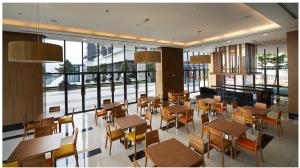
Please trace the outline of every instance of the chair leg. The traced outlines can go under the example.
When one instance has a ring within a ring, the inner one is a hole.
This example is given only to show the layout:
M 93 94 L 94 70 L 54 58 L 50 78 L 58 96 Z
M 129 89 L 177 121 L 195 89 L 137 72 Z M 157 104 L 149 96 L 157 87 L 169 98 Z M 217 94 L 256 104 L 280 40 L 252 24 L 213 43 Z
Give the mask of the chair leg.
M 169 123 L 169 122 L 167 122 L 167 131 L 168 133 Z
M 222 167 L 224 167 L 224 149 L 222 152 Z
M 210 144 L 208 143 L 207 156 L 208 160 L 209 158 L 209 154 L 210 148 Z
M 193 126 L 194 130 L 195 133 L 195 128 L 194 121 L 192 121 Z
M 201 138 L 203 138 L 203 130 L 202 128 L 201 134 Z
M 25 140 L 25 136 L 27 136 L 27 131 L 24 130 L 23 138 L 23 142 Z
M 74 153 L 76 161 L 76 166 L 79 167 L 78 156 L 77 150 L 75 150 L 75 153 Z
M 186 123 L 187 133 L 189 133 L 188 123 Z
M 160 127 L 161 129 L 162 124 L 162 120 L 161 118 Z
M 147 167 L 147 157 L 145 155 L 145 167 Z
M 261 160 L 262 164 L 264 161 L 262 151 L 261 146 L 259 149 Z
M 256 160 L 256 166 L 259 167 L 259 157 L 257 156 L 257 152 L 254 152 L 254 153 Z
M 59 132 L 61 132 L 61 125 L 63 125 L 59 123 Z
M 74 125 L 74 121 L 72 121 L 72 122 L 73 134 L 75 132 Z
M 110 140 L 110 144 L 109 155 L 111 155 L 112 142 L 112 140 Z
M 107 148 L 107 145 L 108 137 L 106 136 L 105 148 Z
M 135 153 L 134 157 L 136 158 L 136 140 L 134 145 L 135 147 Z

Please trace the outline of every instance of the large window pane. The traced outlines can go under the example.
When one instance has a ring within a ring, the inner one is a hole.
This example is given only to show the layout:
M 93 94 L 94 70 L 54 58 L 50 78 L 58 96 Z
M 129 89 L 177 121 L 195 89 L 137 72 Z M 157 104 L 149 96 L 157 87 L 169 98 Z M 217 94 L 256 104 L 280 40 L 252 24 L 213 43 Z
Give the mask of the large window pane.
M 71 73 L 82 72 L 81 70 L 82 66 L 82 43 L 80 42 L 66 41 L 66 58 L 65 62 L 66 70 L 67 73 Z
M 126 68 L 125 67 L 123 68 L 127 71 L 126 76 L 127 96 L 128 102 L 136 102 L 136 73 L 132 73 L 135 72 L 137 70 L 137 66 L 138 65 L 134 64 L 134 58 L 135 46 L 128 46 L 130 45 L 126 46 L 125 50 Z M 128 73 L 129 72 L 131 73 Z
M 73 75 L 67 75 L 68 81 L 68 113 L 71 113 L 73 108 L 75 108 L 75 112 L 80 111 L 82 111 L 82 103 L 81 86 L 82 88 L 81 81 L 81 76 L 80 74 L 77 74 Z
M 114 77 L 114 101 L 121 102 L 125 101 L 124 100 L 124 73 L 122 73 L 126 70 L 127 66 L 126 63 L 124 59 L 124 46 L 122 45 L 114 45 L 113 50 L 113 59 Z
M 97 43 L 83 43 L 83 68 L 84 72 L 97 72 L 98 70 L 98 47 Z M 88 80 L 91 76 L 86 76 Z M 95 76 L 92 77 L 95 79 Z

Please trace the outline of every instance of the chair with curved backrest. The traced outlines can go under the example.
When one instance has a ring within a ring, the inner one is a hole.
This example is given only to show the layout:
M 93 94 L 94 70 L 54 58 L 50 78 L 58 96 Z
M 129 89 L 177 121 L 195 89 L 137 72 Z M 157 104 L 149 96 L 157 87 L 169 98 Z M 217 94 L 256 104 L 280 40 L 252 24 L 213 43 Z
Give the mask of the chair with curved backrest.
M 191 150 L 193 148 L 196 153 L 200 155 L 201 161 L 201 163 L 198 163 L 200 164 L 196 166 L 203 166 L 201 167 L 205 166 L 204 157 L 204 140 L 200 137 L 194 134 L 189 134 L 189 142 L 188 146 Z
M 195 96 L 195 102 L 196 102 L 195 107 L 197 110 L 199 115 L 199 110 L 200 110 L 198 106 L 198 100 L 202 99 L 201 98 L 201 97 L 202 96 L 199 95 Z
M 49 107 L 49 113 L 58 112 L 60 112 L 60 106 L 51 106 L 53 107 Z
M 261 143 L 262 136 L 262 132 L 260 130 L 256 135 L 256 140 L 254 141 L 246 138 L 246 137 L 247 136 L 238 138 L 235 142 L 236 146 L 238 146 L 242 148 L 250 151 L 255 155 L 256 159 L 256 166 L 259 166 L 259 157 L 257 156 L 258 154 L 259 153 L 261 157 L 260 158 L 261 162 L 264 162 L 263 159 Z
M 57 132 L 57 124 L 56 126 L 54 117 L 49 117 L 51 118 L 45 118 L 40 120 L 41 122 L 41 127 L 50 126 L 51 126 L 53 131 L 56 132 Z
M 189 109 L 191 109 L 191 103 L 188 101 L 184 101 L 184 106 L 185 106 Z
M 71 116 L 66 116 L 59 118 L 58 122 L 59 124 L 59 132 L 61 132 L 61 127 L 64 123 L 65 124 L 71 123 L 72 125 L 73 131 L 74 133 L 74 114 L 75 108 L 73 108 Z
M 230 140 L 225 139 L 223 133 L 220 131 L 216 130 L 212 128 L 209 128 L 208 141 L 208 149 L 211 147 L 215 148 L 217 151 L 222 153 L 222 167 L 224 167 L 224 155 L 225 149 L 230 149 L 231 157 L 233 156 L 232 144 Z M 209 151 L 211 150 L 208 150 L 207 153 L 207 157 L 209 158 Z
M 35 128 L 35 130 L 34 137 L 36 138 L 44 136 L 53 134 L 53 126 L 51 125 L 47 126 L 45 126 L 37 128 Z
M 128 112 L 128 100 L 126 98 L 124 101 L 124 106 L 123 104 L 122 109 L 126 111 L 127 115 L 129 115 Z
M 110 129 L 110 125 L 107 123 L 105 124 L 106 128 L 106 137 L 105 148 L 107 148 L 107 142 L 108 140 L 110 144 L 109 155 L 111 155 L 112 142 L 116 140 L 118 140 L 122 138 L 124 138 L 125 150 L 127 147 L 127 142 L 126 140 L 124 131 L 121 129 L 112 130 Z
M 199 115 L 200 109 L 201 111 L 202 109 L 203 113 L 208 113 L 208 110 L 210 110 L 210 106 L 206 104 L 203 100 L 199 99 L 197 103 L 198 105 L 199 110 L 198 113 L 198 117 Z
M 233 115 L 233 121 L 243 125 L 246 125 L 245 121 L 245 117 L 240 115 Z
M 165 108 L 162 108 L 161 112 L 161 116 L 160 129 L 162 125 L 162 121 L 168 122 L 167 123 L 167 131 L 168 133 L 169 123 L 173 121 L 175 122 L 176 118 L 174 115 L 170 114 L 169 113 Z
M 254 130 L 253 125 L 254 127 L 257 122 L 257 119 L 256 119 L 251 110 L 241 108 L 241 115 L 245 117 L 245 123 L 250 125 L 252 130 L 252 135 Z
M 151 107 L 154 112 L 159 112 L 156 110 L 160 108 L 160 98 L 156 98 L 155 100 L 154 98 L 152 105 L 151 103 Z
M 145 149 L 149 146 L 156 143 L 160 143 L 159 134 L 158 130 L 152 130 L 154 131 L 147 132 L 145 135 Z M 147 156 L 145 156 L 145 167 L 147 167 Z
M 214 110 L 216 110 L 218 114 L 223 114 L 224 110 L 227 116 L 227 101 L 225 100 L 223 100 L 223 104 L 217 104 L 214 106 Z
M 103 99 L 103 104 L 107 104 L 111 103 L 111 99 Z
M 231 104 L 232 105 L 233 113 L 235 110 L 236 109 L 238 108 L 237 101 L 235 100 L 233 100 Z
M 145 116 L 144 116 L 147 123 L 147 126 L 146 126 L 148 130 L 149 128 L 151 132 L 152 130 L 152 113 L 148 111 L 146 113 L 145 111 Z M 148 123 L 149 121 L 149 125 Z
M 188 123 L 192 122 L 191 123 L 193 124 L 194 132 L 195 130 L 195 129 L 193 117 L 194 111 L 193 109 L 190 109 L 186 111 L 186 114 L 179 117 L 178 118 L 178 122 L 185 124 L 187 128 L 187 132 L 189 133 Z
M 219 101 L 217 102 L 221 102 L 222 98 L 220 97 L 222 96 L 214 95 L 214 100 Z
M 140 107 L 140 115 L 141 115 L 143 108 L 145 112 L 145 108 L 148 108 L 148 101 L 146 101 L 146 96 L 147 98 L 146 94 L 141 94 L 140 96 L 142 97 L 138 98 L 137 103 L 137 113 L 138 113 Z
M 94 105 L 95 115 L 94 121 L 96 124 L 97 125 L 98 118 L 101 117 L 106 117 L 107 115 L 107 111 L 103 109 L 102 110 L 98 110 L 96 106 L 97 105 Z
M 201 124 L 202 128 L 201 126 L 202 133 L 201 131 L 201 137 L 203 137 L 203 133 L 206 132 L 208 134 L 209 131 L 208 127 L 205 126 L 209 123 L 209 118 L 208 113 L 203 113 L 201 116 Z
M 27 115 L 25 115 L 27 114 L 23 115 L 23 130 L 24 128 L 23 140 L 24 142 L 26 135 L 27 137 L 28 132 L 32 130 L 36 130 L 35 129 L 40 127 L 41 126 L 41 122 L 40 121 L 31 123 L 28 122 Z
M 134 157 L 136 157 L 136 145 L 142 141 L 145 140 L 146 126 L 146 122 L 145 124 L 141 124 L 136 126 L 135 127 L 134 131 L 129 132 L 127 135 L 127 139 L 134 143 L 135 149 L 135 153 Z
M 67 157 L 73 155 L 75 156 L 76 163 L 76 167 L 77 165 L 79 168 L 78 156 L 77 147 L 76 147 L 78 132 L 78 128 L 75 128 L 74 134 L 73 137 L 73 142 L 69 144 L 62 145 L 59 149 L 53 151 L 53 157 L 55 167 L 56 165 L 56 161 L 61 158 Z
M 277 118 L 275 119 L 268 117 L 263 117 L 262 119 L 262 123 L 270 124 L 277 127 L 279 137 L 280 136 L 281 136 L 283 132 L 282 126 L 281 123 L 281 119 L 282 111 L 279 111 L 277 114 Z

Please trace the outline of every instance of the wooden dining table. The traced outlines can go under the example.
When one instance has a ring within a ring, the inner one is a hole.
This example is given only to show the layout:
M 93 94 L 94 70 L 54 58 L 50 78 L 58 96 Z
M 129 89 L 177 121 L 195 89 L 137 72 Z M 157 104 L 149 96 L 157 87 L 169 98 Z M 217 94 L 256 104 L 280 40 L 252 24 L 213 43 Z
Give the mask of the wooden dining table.
M 187 111 L 188 110 L 190 109 L 186 106 L 184 105 L 173 105 L 175 106 L 164 107 L 165 110 L 170 114 L 175 114 L 176 116 L 176 128 L 178 128 L 178 115 Z
M 62 111 L 58 111 L 60 112 L 43 113 L 39 114 L 35 119 L 35 121 L 38 121 L 42 119 L 54 117 L 55 120 L 59 120 L 58 119 L 65 116 L 65 113 Z
M 122 105 L 118 102 L 114 102 L 105 104 L 102 105 L 103 109 L 108 110 L 110 110 L 115 107 L 121 106 Z
M 247 106 L 243 106 L 240 108 L 245 109 L 252 111 L 252 113 L 259 116 L 263 116 L 267 114 L 268 112 L 268 110 L 266 109 L 252 106 L 246 105 Z
M 158 167 L 185 167 L 196 166 L 202 163 L 203 159 L 197 154 L 190 149 L 175 138 L 170 138 L 172 139 L 167 140 L 155 145 L 148 147 L 144 150 L 147 157 L 148 158 L 152 160 L 154 164 Z
M 208 128 L 212 128 L 222 132 L 226 134 L 233 136 L 231 137 L 236 137 L 234 138 L 232 138 L 232 142 L 235 149 L 235 139 L 236 138 L 240 137 L 241 135 L 245 134 L 248 129 L 248 127 L 239 123 L 230 120 L 220 119 L 216 119 L 210 122 L 206 125 Z
M 42 154 L 53 151 L 60 148 L 61 144 L 61 133 L 59 133 L 55 134 L 49 135 L 20 142 L 15 149 L 11 154 L 7 160 L 7 162 L 11 162 L 24 159 Z
M 130 115 L 125 117 L 117 118 L 115 121 L 118 127 L 124 130 L 125 129 L 131 128 L 137 126 L 137 125 L 146 124 L 146 121 L 140 117 L 135 114 L 134 115 Z

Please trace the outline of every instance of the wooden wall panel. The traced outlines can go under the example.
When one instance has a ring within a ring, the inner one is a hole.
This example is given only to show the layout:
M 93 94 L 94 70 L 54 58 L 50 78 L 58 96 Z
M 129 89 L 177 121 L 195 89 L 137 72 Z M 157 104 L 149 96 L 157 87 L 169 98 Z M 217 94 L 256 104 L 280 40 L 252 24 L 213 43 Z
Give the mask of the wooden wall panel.
M 294 31 L 292 32 L 288 32 L 287 35 L 287 44 L 288 64 L 288 89 L 289 105 L 288 110 L 289 108 L 289 113 L 297 113 L 298 115 L 298 55 L 298 31 Z
M 29 120 L 33 120 L 38 114 L 42 113 L 43 100 L 42 71 L 42 63 L 20 63 L 8 62 L 8 57 L 7 53 L 8 49 L 8 41 L 35 41 L 39 39 L 36 35 L 30 34 L 10 32 L 3 32 L 3 58 L 2 56 L 3 69 L 3 125 L 9 125 L 13 124 L 22 123 L 23 117 L 25 114 Z

